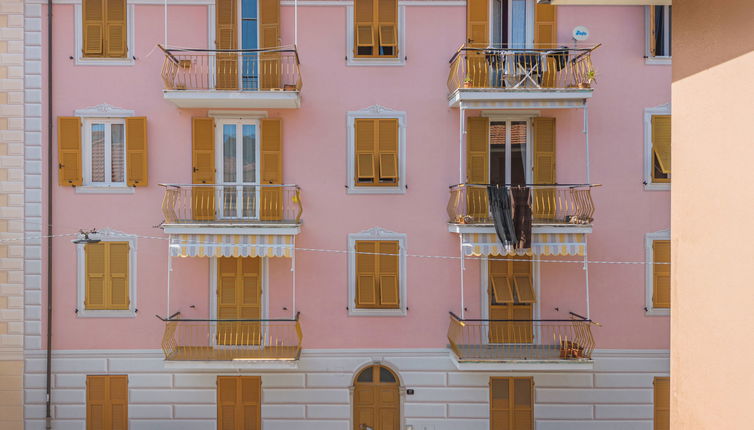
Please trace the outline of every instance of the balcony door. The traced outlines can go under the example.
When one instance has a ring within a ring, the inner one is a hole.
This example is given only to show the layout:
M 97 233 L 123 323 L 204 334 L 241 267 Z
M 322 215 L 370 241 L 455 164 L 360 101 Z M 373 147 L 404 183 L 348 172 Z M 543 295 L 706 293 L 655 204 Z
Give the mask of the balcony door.
M 531 27 L 530 22 L 533 15 L 533 10 L 529 5 L 533 5 L 533 1 L 521 0 L 491 0 L 491 40 L 494 47 L 500 47 L 523 48 L 530 47 L 532 39 Z
M 216 130 L 218 135 L 216 140 L 220 147 L 217 153 L 217 183 L 223 185 L 219 187 L 220 217 L 227 220 L 240 219 L 259 219 L 259 193 L 260 171 L 258 167 L 259 153 L 258 125 L 256 121 L 218 120 Z
M 489 176 L 491 184 L 500 184 L 523 185 L 529 183 L 531 172 L 530 128 L 529 120 L 493 120 L 490 124 L 490 155 Z
M 261 326 L 258 321 L 248 322 L 238 320 L 260 320 L 262 315 L 262 291 L 261 258 L 255 257 L 219 257 L 217 261 L 217 319 L 224 320 L 237 320 L 229 322 L 219 322 L 217 329 L 217 345 L 240 346 L 250 346 L 259 345 L 263 343 Z
M 536 301 L 536 297 L 533 286 L 532 262 L 530 257 L 515 257 L 506 256 L 498 258 L 489 258 L 488 263 L 488 292 L 489 320 L 499 320 L 489 324 L 488 340 L 490 344 L 516 344 L 533 342 L 533 307 Z

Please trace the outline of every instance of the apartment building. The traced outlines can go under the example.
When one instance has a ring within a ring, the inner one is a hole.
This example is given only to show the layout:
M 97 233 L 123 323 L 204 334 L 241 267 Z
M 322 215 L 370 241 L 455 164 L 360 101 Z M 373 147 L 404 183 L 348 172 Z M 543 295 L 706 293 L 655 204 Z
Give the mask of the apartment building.
M 78 0 L 53 4 L 53 21 L 25 31 L 30 40 L 44 39 L 52 28 L 51 75 L 41 73 L 43 90 L 52 78 L 50 128 L 32 136 L 52 171 L 33 170 L 29 163 L 38 152 L 26 150 L 26 196 L 50 194 L 52 205 L 52 248 L 47 254 L 42 241 L 26 245 L 26 326 L 25 347 L 25 427 L 132 429 L 540 429 L 667 428 L 668 408 L 670 280 L 670 6 L 558 6 L 529 0 L 179 1 Z M 495 227 L 503 219 L 496 198 L 513 199 L 516 239 L 503 244 Z M 25 12 L 42 18 L 48 11 L 36 5 Z M 53 291 L 50 314 L 40 312 Z M 36 258 L 51 266 L 48 280 Z M 50 190 L 40 186 L 52 174 Z M 27 293 L 42 290 L 36 302 Z

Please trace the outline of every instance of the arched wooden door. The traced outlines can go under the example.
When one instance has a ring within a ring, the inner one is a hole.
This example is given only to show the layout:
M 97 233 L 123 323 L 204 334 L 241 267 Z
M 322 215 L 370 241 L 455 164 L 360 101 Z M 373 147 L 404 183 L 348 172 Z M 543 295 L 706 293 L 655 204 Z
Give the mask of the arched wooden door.
M 353 430 L 399 430 L 400 414 L 400 398 L 398 378 L 393 371 L 384 366 L 375 365 L 363 369 L 357 376 L 354 383 L 353 408 Z

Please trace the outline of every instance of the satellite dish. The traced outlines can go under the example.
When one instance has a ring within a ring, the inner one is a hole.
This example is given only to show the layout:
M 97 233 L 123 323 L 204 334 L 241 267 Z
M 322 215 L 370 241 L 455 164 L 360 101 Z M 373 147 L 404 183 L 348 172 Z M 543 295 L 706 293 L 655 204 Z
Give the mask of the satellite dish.
M 590 32 L 588 28 L 584 26 L 578 26 L 573 29 L 572 35 L 574 40 L 579 41 L 587 41 L 590 36 Z

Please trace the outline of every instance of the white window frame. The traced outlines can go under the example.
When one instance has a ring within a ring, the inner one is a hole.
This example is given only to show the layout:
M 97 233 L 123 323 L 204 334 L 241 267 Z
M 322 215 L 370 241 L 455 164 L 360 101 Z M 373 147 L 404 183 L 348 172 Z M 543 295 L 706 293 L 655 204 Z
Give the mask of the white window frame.
M 130 0 L 126 0 L 126 23 L 127 39 L 126 37 L 127 50 L 125 58 L 100 58 L 84 57 L 83 52 L 83 6 L 81 0 L 74 5 L 75 25 L 74 32 L 75 36 L 74 47 L 75 51 L 73 55 L 76 65 L 87 66 L 85 65 L 104 66 L 131 66 L 135 65 L 135 44 L 134 5 Z
M 220 216 L 225 219 L 239 218 L 240 219 L 259 219 L 260 188 L 259 187 L 261 175 L 261 122 L 255 118 L 224 118 L 215 118 L 215 158 L 216 176 L 215 184 L 220 185 L 224 185 L 223 175 L 224 171 L 223 154 L 224 145 L 223 138 L 223 125 L 234 125 L 237 127 L 236 150 L 236 168 L 240 168 L 242 173 L 243 158 L 241 153 L 243 144 L 242 139 L 238 139 L 238 135 L 242 135 L 242 129 L 243 125 L 254 125 L 256 130 L 255 139 L 255 179 L 253 183 L 255 187 L 256 199 L 256 212 L 254 216 L 250 218 L 244 217 L 226 217 L 222 216 L 223 212 L 222 202 L 224 202 L 223 195 L 223 188 L 216 189 L 219 199 L 220 204 L 218 208 Z M 237 178 L 237 183 L 243 183 L 242 178 Z
M 644 10 L 645 30 L 645 64 L 650 65 L 672 65 L 672 56 L 652 56 L 650 48 L 651 44 L 651 31 L 650 33 L 651 25 L 650 21 L 651 13 L 650 8 L 655 6 L 645 6 Z M 671 37 L 670 33 L 666 31 L 664 35 L 666 46 L 670 46 L 671 41 Z M 671 18 L 669 13 L 665 13 L 666 20 L 666 24 L 665 28 L 668 28 Z M 662 6 L 665 8 L 669 8 L 671 6 Z
M 403 233 L 392 232 L 379 227 L 375 227 L 358 233 L 352 233 L 348 235 L 348 316 L 405 316 L 408 310 L 407 301 L 407 290 L 406 286 L 407 274 L 407 235 Z M 395 309 L 365 309 L 356 307 L 356 241 L 398 241 L 400 253 L 399 260 L 399 308 Z
M 82 133 L 84 142 L 82 146 L 83 154 L 83 164 L 82 169 L 84 186 L 104 188 L 120 188 L 127 187 L 126 176 L 127 172 L 126 159 L 127 148 L 126 135 L 126 126 L 125 119 L 121 118 L 88 118 L 83 120 L 83 125 L 84 129 Z M 105 182 L 94 182 L 92 179 L 92 126 L 96 124 L 102 124 L 105 126 L 104 135 L 104 141 L 105 147 L 104 160 Z M 123 177 L 123 182 L 112 182 L 112 133 L 111 131 L 112 125 L 123 125 L 124 148 Z
M 86 261 L 85 244 L 82 243 L 76 244 L 77 268 L 77 318 L 136 318 L 137 308 L 137 236 L 124 233 L 108 229 L 105 229 L 95 234 L 89 234 L 89 239 L 97 239 L 103 242 L 129 242 L 129 309 L 125 310 L 87 310 L 84 303 L 86 294 Z
M 399 0 L 398 9 L 397 25 L 398 39 L 398 57 L 372 58 L 359 58 L 354 55 L 354 9 L 353 2 L 349 2 L 346 7 L 346 66 L 401 66 L 405 65 L 407 56 L 405 49 L 406 44 L 405 39 L 405 5 L 400 4 Z
M 656 240 L 670 240 L 671 233 L 669 229 L 645 234 L 645 315 L 650 316 L 670 316 L 670 309 L 653 307 L 653 278 L 654 258 L 653 245 Z
M 349 111 L 346 118 L 347 138 L 347 176 L 346 181 L 348 194 L 405 194 L 407 186 L 406 177 L 406 138 L 407 116 L 406 112 L 393 110 L 379 105 L 375 105 L 358 111 Z M 355 180 L 355 119 L 368 119 L 369 118 L 392 119 L 397 118 L 399 127 L 398 134 L 398 170 L 399 174 L 398 183 L 394 186 L 357 186 Z
M 665 104 L 658 106 L 644 109 L 643 119 L 644 123 L 644 189 L 650 191 L 654 190 L 663 191 L 669 191 L 671 188 L 671 182 L 663 183 L 657 183 L 653 182 L 652 173 L 654 166 L 654 158 L 652 140 L 652 117 L 655 115 L 671 115 L 671 104 Z

